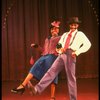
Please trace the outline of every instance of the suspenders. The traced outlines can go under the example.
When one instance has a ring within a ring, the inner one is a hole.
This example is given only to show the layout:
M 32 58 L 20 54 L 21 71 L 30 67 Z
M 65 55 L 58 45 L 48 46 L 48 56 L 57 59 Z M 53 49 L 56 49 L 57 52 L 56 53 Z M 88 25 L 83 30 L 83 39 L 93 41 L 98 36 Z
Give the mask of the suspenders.
M 70 44 L 70 47 L 73 42 L 77 33 L 77 31 L 74 35 L 74 36 Z

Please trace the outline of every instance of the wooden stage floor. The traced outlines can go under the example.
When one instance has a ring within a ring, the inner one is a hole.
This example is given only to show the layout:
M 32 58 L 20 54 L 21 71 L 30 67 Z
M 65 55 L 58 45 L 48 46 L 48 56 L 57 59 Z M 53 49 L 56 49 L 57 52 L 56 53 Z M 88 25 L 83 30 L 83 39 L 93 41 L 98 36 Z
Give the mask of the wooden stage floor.
M 19 84 L 19 82 L 18 81 L 14 82 L 10 81 L 11 82 L 5 81 L 7 82 L 2 82 L 2 100 L 50 100 L 50 87 L 49 85 L 41 95 L 31 96 L 28 89 L 26 87 L 26 90 L 24 94 L 23 95 L 15 94 L 14 94 L 10 92 L 12 88 L 14 88 L 18 86 Z M 99 86 L 98 79 L 96 78 L 92 78 L 94 79 L 77 79 L 78 95 L 78 100 L 99 100 L 99 89 L 97 88 L 99 88 L 98 84 Z M 66 80 L 59 80 L 59 82 L 56 88 L 56 100 L 69 100 L 68 92 L 67 88 L 67 84 Z

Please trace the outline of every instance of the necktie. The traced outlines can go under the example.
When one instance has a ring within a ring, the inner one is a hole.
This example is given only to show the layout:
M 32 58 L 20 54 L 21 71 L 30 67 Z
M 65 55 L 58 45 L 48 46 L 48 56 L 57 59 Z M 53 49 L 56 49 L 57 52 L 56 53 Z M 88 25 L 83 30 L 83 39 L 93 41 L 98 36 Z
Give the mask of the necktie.
M 66 50 L 69 46 L 72 35 L 72 31 L 73 32 L 72 30 L 68 35 L 67 39 L 66 40 L 65 47 L 64 45 L 64 50 Z

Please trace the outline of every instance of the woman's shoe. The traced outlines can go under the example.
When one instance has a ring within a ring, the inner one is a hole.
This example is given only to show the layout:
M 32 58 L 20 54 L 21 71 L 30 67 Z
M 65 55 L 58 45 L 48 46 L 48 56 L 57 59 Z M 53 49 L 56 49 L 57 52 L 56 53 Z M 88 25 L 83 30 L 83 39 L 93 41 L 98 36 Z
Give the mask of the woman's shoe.
M 13 93 L 19 94 L 23 94 L 25 90 L 25 86 L 21 84 L 21 85 L 24 87 L 19 89 L 15 88 L 10 91 Z

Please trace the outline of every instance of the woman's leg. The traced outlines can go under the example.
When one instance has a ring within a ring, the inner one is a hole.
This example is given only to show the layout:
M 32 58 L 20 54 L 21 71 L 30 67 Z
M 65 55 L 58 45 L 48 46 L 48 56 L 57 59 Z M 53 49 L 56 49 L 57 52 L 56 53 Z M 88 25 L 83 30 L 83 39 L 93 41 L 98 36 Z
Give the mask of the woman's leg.
M 20 84 L 17 88 L 11 89 L 11 92 L 13 93 L 17 93 L 20 94 L 18 93 L 23 94 L 25 90 L 25 86 L 26 86 L 33 76 L 30 72 L 25 79 L 22 84 Z
M 49 100 L 54 100 L 55 96 L 55 90 L 56 86 L 53 82 L 51 85 L 51 99 Z
M 24 81 L 23 80 L 22 84 L 17 87 L 17 89 L 23 88 L 24 85 L 25 87 L 32 78 L 33 76 L 33 74 L 29 73 L 26 77 Z

